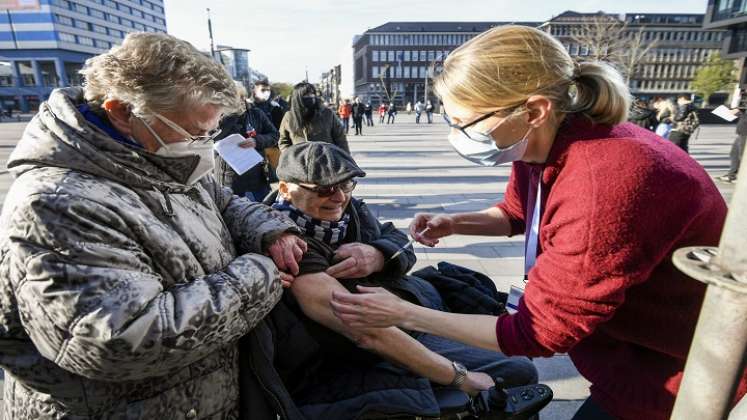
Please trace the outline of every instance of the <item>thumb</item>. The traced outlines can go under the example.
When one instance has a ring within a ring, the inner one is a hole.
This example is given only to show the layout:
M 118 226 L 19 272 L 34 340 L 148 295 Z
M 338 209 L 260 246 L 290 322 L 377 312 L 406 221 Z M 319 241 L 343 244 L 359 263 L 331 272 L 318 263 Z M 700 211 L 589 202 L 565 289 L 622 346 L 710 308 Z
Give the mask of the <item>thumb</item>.
M 383 289 L 379 287 L 370 287 L 359 285 L 357 287 L 358 291 L 362 293 L 363 294 L 371 294 L 380 292 Z

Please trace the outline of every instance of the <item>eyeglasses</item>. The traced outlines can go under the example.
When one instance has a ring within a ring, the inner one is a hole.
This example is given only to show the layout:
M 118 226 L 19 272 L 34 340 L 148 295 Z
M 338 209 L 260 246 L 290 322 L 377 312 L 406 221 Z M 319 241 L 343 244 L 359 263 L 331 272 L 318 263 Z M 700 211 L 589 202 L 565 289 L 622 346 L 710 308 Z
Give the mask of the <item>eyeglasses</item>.
M 473 126 L 478 123 L 487 119 L 504 110 L 497 110 L 483 115 L 468 123 L 461 126 L 453 123 L 448 115 L 444 111 L 442 114 L 444 119 L 449 127 L 461 131 L 467 138 L 472 139 L 469 133 L 466 129 Z
M 344 193 L 349 193 L 353 191 L 357 185 L 357 181 L 353 180 L 349 180 L 344 182 L 330 186 L 306 186 L 302 184 L 297 184 L 302 188 L 308 191 L 314 192 L 316 194 L 320 197 L 329 197 L 335 194 L 338 190 Z
M 167 118 L 157 113 L 152 114 L 157 118 L 163 123 L 181 135 L 183 135 L 187 141 L 191 144 L 196 143 L 200 144 L 205 143 L 212 141 L 221 133 L 221 129 L 217 128 L 209 131 L 207 134 L 195 136 L 190 133 L 179 125 Z

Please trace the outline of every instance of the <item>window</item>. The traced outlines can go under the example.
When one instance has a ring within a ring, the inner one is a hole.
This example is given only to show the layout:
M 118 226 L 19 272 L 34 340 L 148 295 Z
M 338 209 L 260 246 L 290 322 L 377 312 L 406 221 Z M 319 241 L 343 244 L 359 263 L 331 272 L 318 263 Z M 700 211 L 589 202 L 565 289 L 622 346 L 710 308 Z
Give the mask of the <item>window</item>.
M 378 62 L 379 60 L 379 51 L 377 50 L 373 50 L 372 53 L 372 62 Z
M 410 74 L 411 68 L 410 66 L 405 66 L 403 69 L 403 77 L 406 78 L 410 78 Z
M 588 46 L 584 46 L 586 45 L 582 46 L 580 50 L 580 54 L 581 56 L 585 56 L 589 54 L 589 50 Z
M 76 43 L 76 40 L 75 35 L 63 32 L 58 32 L 58 37 L 61 42 Z
M 402 76 L 402 66 L 397 66 L 395 69 L 395 77 L 397 78 L 401 78 Z
M 114 23 L 120 23 L 120 20 L 118 16 L 111 14 L 107 14 L 107 20 Z
M 53 0 L 52 3 L 53 5 L 66 9 L 70 9 L 71 5 L 70 5 L 69 1 L 65 0 Z
M 82 36 L 78 36 L 77 38 L 79 44 L 89 46 L 93 46 L 94 44 L 93 39 L 89 37 Z
M 392 50 L 388 51 L 388 61 L 390 62 L 394 62 L 395 60 L 394 52 L 395 51 Z
M 122 18 L 120 18 L 120 24 L 121 24 L 127 27 L 132 27 L 133 22 L 128 19 Z
M 79 4 L 75 4 L 74 10 L 77 12 L 84 14 L 88 14 L 88 8 L 85 6 Z
M 379 77 L 380 73 L 379 71 L 379 67 L 378 66 L 374 66 L 370 69 L 372 69 L 372 77 Z
M 411 61 L 411 51 L 407 50 L 408 51 L 404 51 L 404 61 L 408 62 Z
M 104 19 L 105 15 L 101 10 L 90 8 L 89 11 L 91 16 L 101 19 Z
M 98 33 L 107 34 L 107 28 L 103 26 L 94 24 L 90 25 L 92 26 L 93 31 Z
M 137 9 L 132 9 L 132 14 L 137 17 L 143 18 L 143 12 Z
M 111 44 L 107 41 L 96 39 L 95 42 L 95 46 L 100 48 L 109 49 L 111 46 Z
M 73 21 L 74 20 L 69 17 L 55 14 L 55 21 L 58 23 L 71 26 L 73 25 Z
M 429 50 L 427 53 L 428 61 L 430 62 L 434 60 L 435 60 L 435 52 L 433 50 Z
M 84 21 L 79 20 L 75 20 L 74 23 L 76 28 L 79 28 L 85 30 L 89 30 L 89 23 Z
M 119 5 L 118 3 L 117 9 L 129 14 L 132 13 L 132 8 L 126 5 L 124 5 L 120 3 Z
M 145 26 L 142 24 L 137 22 L 133 22 L 133 26 L 136 30 L 143 31 L 145 30 Z
M 418 61 L 427 61 L 427 52 L 422 50 L 420 52 L 420 60 Z
M 420 66 L 419 69 L 419 77 L 421 78 L 425 78 L 426 76 L 426 67 L 424 66 Z
M 117 3 L 113 1 L 109 0 L 104 0 L 104 5 L 108 7 L 116 9 L 117 7 Z

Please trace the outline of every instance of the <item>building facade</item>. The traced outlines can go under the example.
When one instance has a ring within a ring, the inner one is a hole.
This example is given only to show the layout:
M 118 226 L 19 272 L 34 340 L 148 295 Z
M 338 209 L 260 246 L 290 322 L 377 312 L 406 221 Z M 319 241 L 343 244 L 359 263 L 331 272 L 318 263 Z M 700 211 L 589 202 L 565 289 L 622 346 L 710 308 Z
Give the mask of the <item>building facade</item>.
M 342 73 L 341 69 L 342 65 L 337 65 L 326 72 L 322 73 L 318 89 L 319 94 L 325 102 L 331 106 L 338 107 L 343 98 L 341 96 Z
M 511 23 L 535 27 L 556 37 L 576 59 L 582 60 L 589 55 L 589 47 L 576 42 L 575 33 L 593 20 L 601 16 L 614 19 L 630 33 L 640 32 L 643 46 L 654 43 L 648 52 L 639 62 L 629 80 L 631 91 L 639 97 L 670 96 L 681 94 L 694 94 L 691 84 L 698 67 L 707 61 L 710 56 L 720 50 L 725 31 L 721 29 L 703 28 L 704 14 L 654 14 L 632 13 L 620 15 L 579 13 L 568 11 L 544 22 L 391 22 L 369 30 L 354 40 L 353 54 L 355 94 L 376 103 L 392 98 L 399 106 L 425 99 L 425 90 L 428 90 L 428 99 L 437 104 L 432 88 L 432 76 L 441 72 L 441 64 L 452 50 L 482 32 L 494 27 Z M 725 98 L 729 92 L 719 92 L 717 100 Z
M 443 61 L 453 49 L 477 35 L 493 27 L 507 23 L 495 22 L 390 22 L 367 31 L 362 35 L 356 37 L 353 44 L 354 94 L 375 104 L 392 99 L 401 109 L 409 102 L 413 104 L 419 100 L 423 101 L 427 99 L 437 106 L 438 102 L 432 88 L 432 76 L 441 71 Z M 539 23 L 521 23 L 538 27 Z
M 247 87 L 253 83 L 252 76 L 252 71 L 249 65 L 249 49 L 236 48 L 222 45 L 218 45 L 215 52 L 215 60 L 221 63 L 234 80 L 242 82 Z
M 116 44 L 120 44 L 128 32 L 166 32 L 166 25 L 163 0 L 39 0 L 35 9 L 0 12 L 0 102 L 4 109 L 15 108 L 25 112 L 36 108 L 40 102 L 46 99 L 54 88 L 79 84 L 81 80 L 78 73 L 86 59 L 106 51 Z
M 630 91 L 638 97 L 647 98 L 658 96 L 674 96 L 680 94 L 693 94 L 692 83 L 696 70 L 714 54 L 719 52 L 725 31 L 717 29 L 703 29 L 704 14 L 655 14 L 633 13 L 618 15 L 599 13 L 580 13 L 568 11 L 551 19 L 540 27 L 561 41 L 572 57 L 582 60 L 591 53 L 588 45 L 581 45 L 576 35 L 581 28 L 590 27 L 591 23 L 600 19 L 609 19 L 624 30 L 625 36 L 634 36 L 640 34 L 640 48 L 645 48 L 652 44 L 648 51 L 633 68 L 629 78 Z M 713 100 L 717 101 L 725 99 L 729 92 L 723 91 L 714 95 Z
M 743 92 L 747 91 L 747 66 L 745 66 L 747 59 L 747 0 L 709 0 L 707 6 L 703 28 L 725 30 L 722 46 L 722 56 L 737 60 L 737 65 L 739 69 L 738 85 L 731 106 L 743 108 L 747 107 L 747 95 Z

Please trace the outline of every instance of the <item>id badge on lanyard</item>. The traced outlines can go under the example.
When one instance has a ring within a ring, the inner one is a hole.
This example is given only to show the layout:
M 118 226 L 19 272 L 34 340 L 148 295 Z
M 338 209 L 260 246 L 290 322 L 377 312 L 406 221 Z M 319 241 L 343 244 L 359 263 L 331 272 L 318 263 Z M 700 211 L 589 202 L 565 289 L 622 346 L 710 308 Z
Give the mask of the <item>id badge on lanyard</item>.
M 528 235 L 526 239 L 525 266 L 523 281 L 520 285 L 512 285 L 507 300 L 506 308 L 509 314 L 514 314 L 518 309 L 519 302 L 524 293 L 524 288 L 528 280 L 528 273 L 535 264 L 537 255 L 541 206 L 541 183 L 542 177 L 540 174 L 537 189 L 537 193 L 533 210 L 531 227 Z

